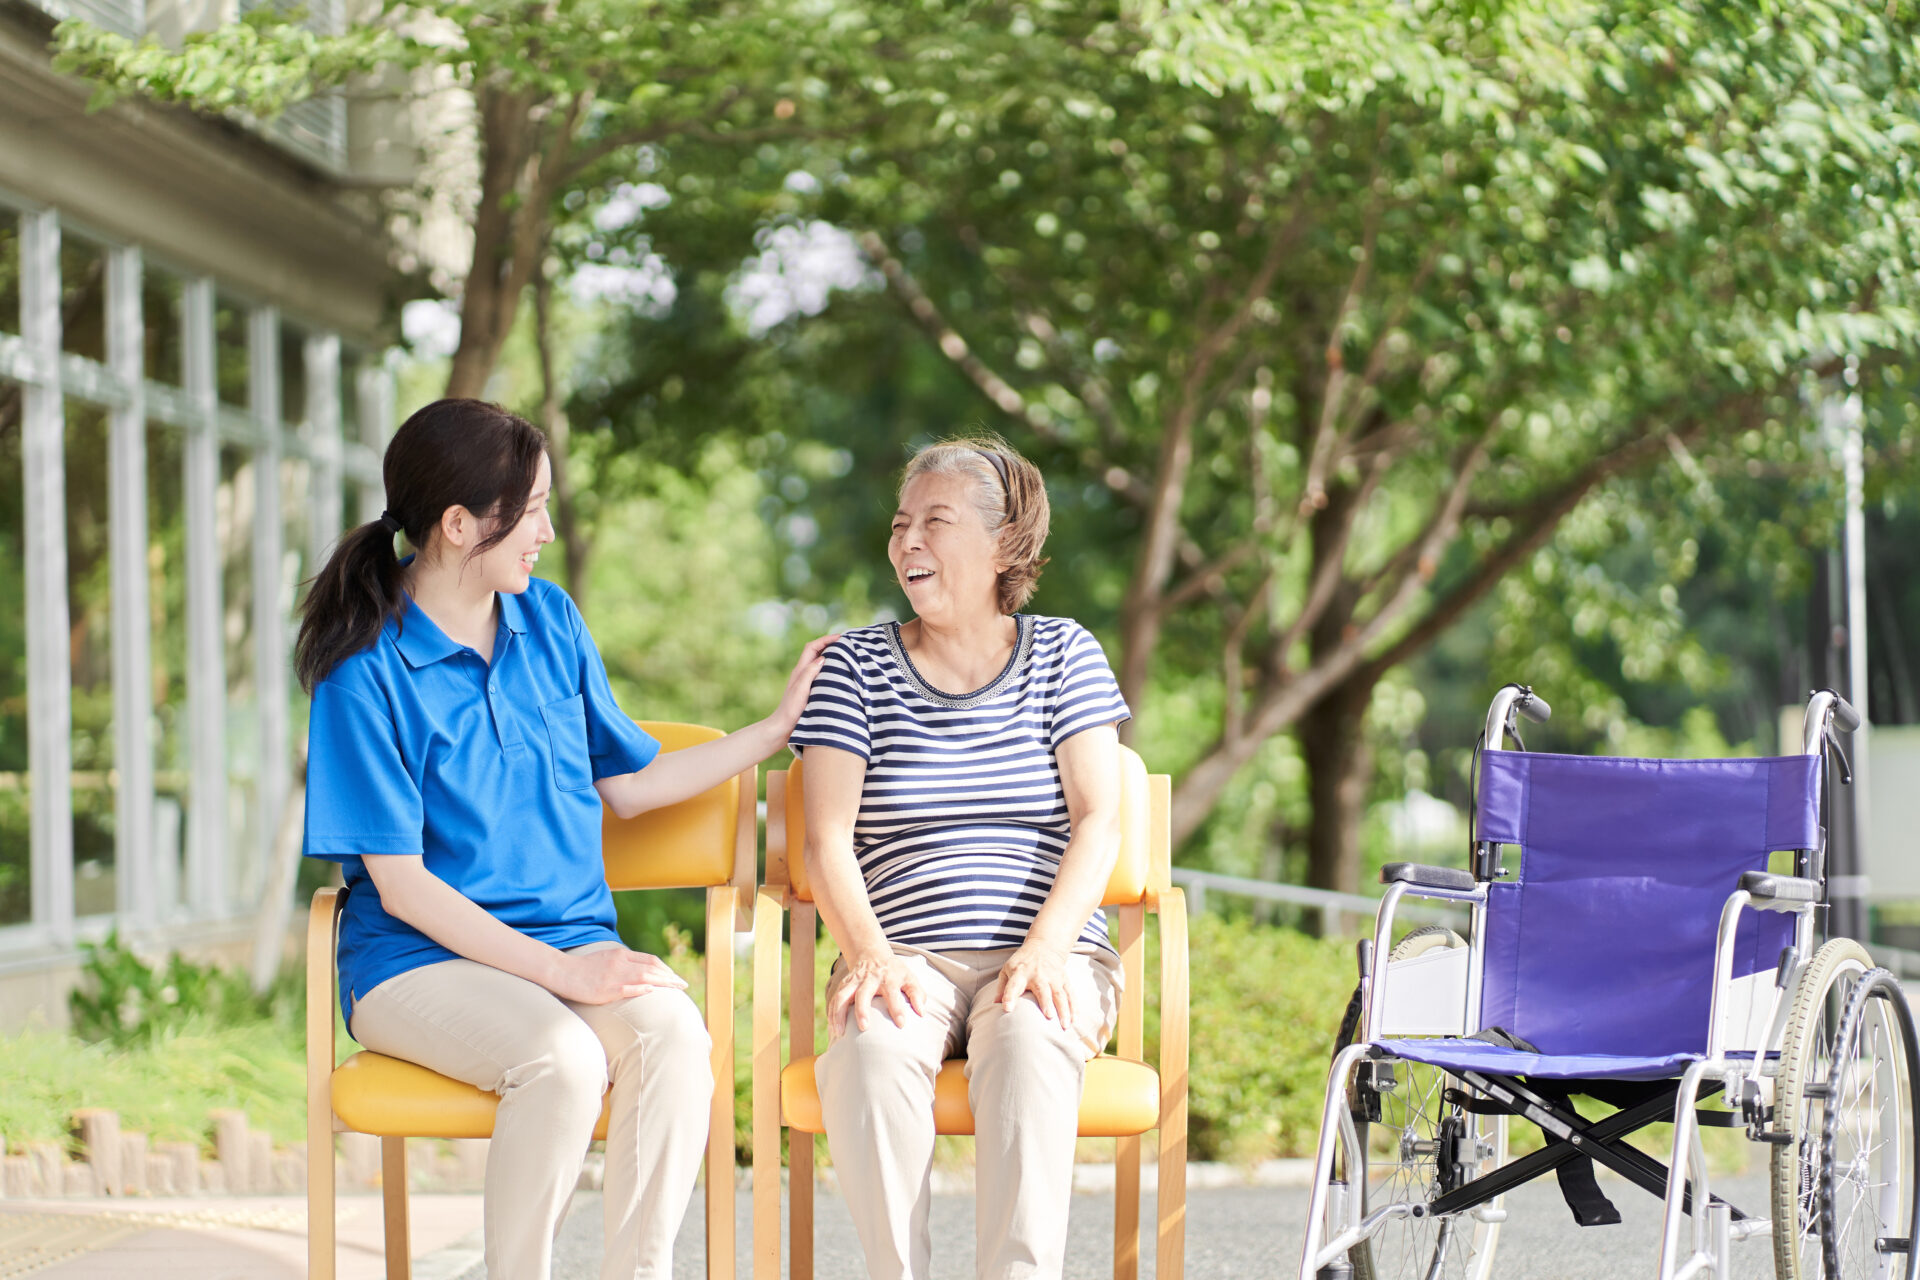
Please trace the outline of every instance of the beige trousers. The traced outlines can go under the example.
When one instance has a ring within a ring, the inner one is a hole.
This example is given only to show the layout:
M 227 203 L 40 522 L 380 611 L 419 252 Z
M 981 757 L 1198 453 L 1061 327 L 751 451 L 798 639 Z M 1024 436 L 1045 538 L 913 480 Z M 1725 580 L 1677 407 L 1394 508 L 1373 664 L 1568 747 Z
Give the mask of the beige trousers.
M 874 1280 L 926 1280 L 930 1273 L 929 1219 L 934 1138 L 934 1082 L 943 1061 L 964 1052 L 976 1133 L 976 1266 L 982 1280 L 1058 1279 L 1063 1271 L 1079 1105 L 1087 1060 L 1099 1053 L 1114 1027 L 1122 978 L 1117 956 L 1084 944 L 1068 960 L 1075 1026 L 1066 1028 L 1044 1016 L 1030 994 L 1010 1008 L 998 1001 L 998 974 L 1012 950 L 934 952 L 895 944 L 912 967 L 923 992 L 923 1012 L 897 1027 L 876 999 L 867 1030 L 860 1031 L 851 1018 L 816 1063 L 816 1077 L 833 1164 Z M 829 998 L 848 978 L 838 964 L 828 984 Z
M 474 961 L 456 959 L 415 969 L 381 983 L 356 1003 L 351 1028 L 354 1039 L 367 1049 L 414 1062 L 501 1096 L 487 1164 L 484 1205 L 485 1262 L 491 1280 L 549 1280 L 553 1246 L 610 1084 L 612 1094 L 604 1182 L 606 1245 L 601 1280 L 671 1277 L 671 1247 L 691 1197 L 705 1148 L 713 1083 L 709 1038 L 699 1009 L 685 993 L 667 988 L 613 1004 L 586 1005 L 560 999 L 536 984 Z

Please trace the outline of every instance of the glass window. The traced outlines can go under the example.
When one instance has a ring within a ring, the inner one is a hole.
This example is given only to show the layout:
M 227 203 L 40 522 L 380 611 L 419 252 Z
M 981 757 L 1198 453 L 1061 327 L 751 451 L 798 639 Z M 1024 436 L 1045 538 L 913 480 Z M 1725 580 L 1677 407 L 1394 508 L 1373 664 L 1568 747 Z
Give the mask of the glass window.
M 154 756 L 154 832 L 156 909 L 164 919 L 184 901 L 185 824 L 190 792 L 191 769 L 187 691 L 187 632 L 185 552 L 184 441 L 179 431 L 151 422 L 147 430 L 147 560 L 150 627 L 152 699 L 149 730 Z
M 283 322 L 280 329 L 280 351 L 281 421 L 289 433 L 302 433 L 307 419 L 307 384 L 305 358 L 305 332 L 295 326 Z
M 297 611 L 306 594 L 305 584 L 316 570 L 309 560 L 313 543 L 311 524 L 314 512 L 312 497 L 313 470 L 309 460 L 288 455 L 281 460 L 280 506 L 283 523 L 281 557 L 282 573 L 277 588 L 277 598 L 297 619 Z M 328 530 L 328 540 L 337 535 L 337 531 Z
M 107 264 L 106 253 L 100 245 L 63 228 L 59 260 L 62 306 L 62 348 L 65 352 L 102 362 L 106 361 L 106 306 Z
M 31 914 L 29 845 L 27 712 L 24 559 L 24 496 L 22 462 L 20 385 L 0 380 L 0 925 L 26 922 Z M 0 277 L 0 292 L 8 282 Z
M 260 739 L 253 620 L 252 532 L 254 525 L 256 468 L 252 450 L 230 446 L 221 448 L 216 521 L 221 564 L 224 656 L 227 687 L 225 729 L 228 782 L 227 850 L 230 875 L 228 892 L 237 902 L 246 902 L 260 861 L 258 832 Z
M 21 329 L 20 314 L 20 264 L 19 221 L 17 213 L 10 209 L 0 207 L 0 331 L 19 333 Z
M 65 448 L 67 581 L 72 671 L 72 804 L 75 913 L 82 917 L 115 911 L 116 778 L 113 706 L 111 581 L 108 494 L 108 423 L 105 409 L 69 398 L 65 405 Z
M 381 486 L 364 484 L 350 477 L 344 484 L 343 519 L 347 530 L 379 518 L 384 508 L 384 493 Z
M 144 370 L 146 378 L 173 386 L 184 384 L 184 361 L 182 327 L 182 283 L 180 278 L 148 264 L 142 274 L 142 313 L 144 329 Z
M 248 310 L 228 298 L 216 295 L 215 309 L 216 383 L 219 401 L 243 409 L 249 408 L 250 367 L 248 345 Z
M 339 379 L 338 398 L 341 439 L 346 442 L 363 441 L 358 390 L 358 378 L 364 357 L 360 352 L 342 346 L 338 366 Z M 353 520 L 353 512 L 349 508 L 348 519 Z

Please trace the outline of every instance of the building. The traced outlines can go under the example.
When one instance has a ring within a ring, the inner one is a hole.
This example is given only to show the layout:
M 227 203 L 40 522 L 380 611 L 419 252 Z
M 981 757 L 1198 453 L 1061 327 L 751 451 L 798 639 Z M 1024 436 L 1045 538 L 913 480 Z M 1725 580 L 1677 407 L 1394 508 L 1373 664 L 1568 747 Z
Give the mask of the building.
M 55 21 L 71 12 L 127 34 L 172 35 L 234 14 L 184 0 L 0 0 L 0 1032 L 20 1026 L 38 1010 L 59 1026 L 84 943 L 115 929 L 152 950 L 187 945 L 243 957 L 263 919 L 284 921 L 299 844 L 280 830 L 296 785 L 304 703 L 289 668 L 295 597 L 345 523 L 377 517 L 382 506 L 378 452 L 388 430 L 393 392 L 381 351 L 401 284 L 377 189 L 404 179 L 408 149 L 380 130 L 395 118 L 376 103 L 316 99 L 263 129 L 130 102 L 90 115 L 87 88 L 51 70 L 48 44 Z M 339 0 L 312 6 L 316 23 L 340 22 Z

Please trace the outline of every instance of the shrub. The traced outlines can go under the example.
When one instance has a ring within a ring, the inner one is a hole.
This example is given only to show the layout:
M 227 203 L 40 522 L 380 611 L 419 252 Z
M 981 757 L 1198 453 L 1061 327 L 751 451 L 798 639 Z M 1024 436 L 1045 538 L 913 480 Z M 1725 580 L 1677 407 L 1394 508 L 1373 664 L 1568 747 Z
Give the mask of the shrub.
M 160 965 L 150 964 L 123 945 L 116 931 L 100 944 L 82 944 L 86 955 L 81 982 L 68 997 L 74 1036 L 123 1048 L 149 1045 L 195 1022 L 226 1026 L 297 1019 L 302 988 L 293 974 L 286 975 L 263 995 L 255 995 L 243 975 L 211 965 L 198 964 L 176 954 Z
M 1318 1133 L 1320 1112 L 1335 1032 L 1355 979 L 1349 942 L 1313 938 L 1294 930 L 1258 924 L 1251 920 L 1203 913 L 1192 916 L 1190 932 L 1190 1158 L 1250 1163 L 1271 1157 L 1312 1155 Z M 1158 1010 L 1150 1000 L 1146 1051 L 1149 1062 L 1158 1061 Z M 1157 994 L 1158 932 L 1149 926 L 1149 996 Z

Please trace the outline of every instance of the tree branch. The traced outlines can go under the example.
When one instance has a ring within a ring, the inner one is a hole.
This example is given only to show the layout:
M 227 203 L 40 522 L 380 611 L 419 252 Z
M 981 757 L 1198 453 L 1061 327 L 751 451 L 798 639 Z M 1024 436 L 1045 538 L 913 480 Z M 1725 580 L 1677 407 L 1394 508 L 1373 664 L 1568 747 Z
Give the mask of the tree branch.
M 981 359 L 876 232 L 864 229 L 856 234 L 857 242 L 938 349 L 1003 413 L 1015 418 L 1053 444 L 1072 450 L 1113 491 L 1140 506 L 1149 505 L 1152 496 L 1140 477 L 1073 440 L 1055 426 L 1045 405 L 1029 404 L 1022 393 Z
M 1418 653 L 1491 589 L 1499 579 L 1547 542 L 1560 522 L 1599 484 L 1632 470 L 1667 450 L 1669 438 L 1689 439 L 1704 432 L 1706 419 L 1697 419 L 1676 430 L 1652 429 L 1595 459 L 1554 490 L 1530 501 L 1515 518 L 1517 525 L 1505 542 L 1481 561 L 1466 578 L 1449 590 L 1408 632 L 1365 664 L 1369 673 L 1382 673 Z

